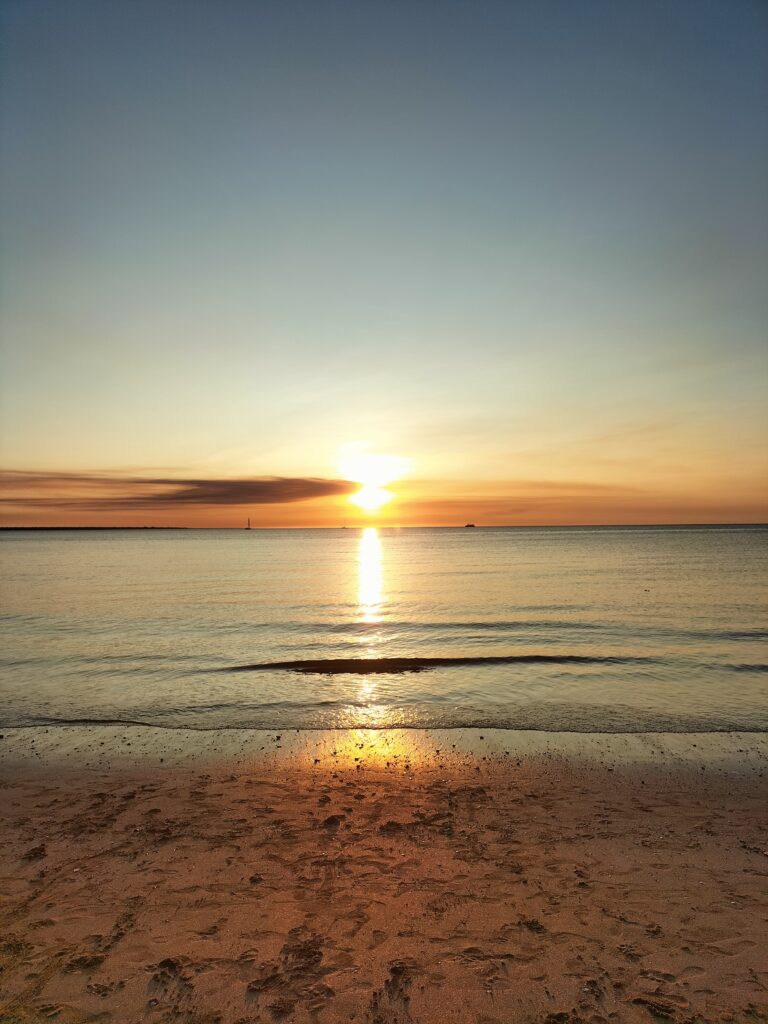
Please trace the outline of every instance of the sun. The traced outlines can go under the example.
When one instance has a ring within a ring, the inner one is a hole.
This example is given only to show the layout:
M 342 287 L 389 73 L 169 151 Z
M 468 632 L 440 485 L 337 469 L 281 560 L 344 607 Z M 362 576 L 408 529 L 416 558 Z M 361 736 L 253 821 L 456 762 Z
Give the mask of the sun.
M 369 486 L 363 486 L 361 489 L 350 497 L 350 501 L 357 505 L 365 511 L 371 513 L 377 511 L 393 497 L 392 493 L 384 488 Z
M 339 471 L 344 478 L 361 484 L 360 490 L 351 495 L 349 500 L 367 513 L 375 513 L 395 496 L 386 486 L 405 475 L 409 468 L 409 461 L 395 455 L 372 453 L 369 445 L 362 443 L 352 443 L 344 446 L 339 459 Z

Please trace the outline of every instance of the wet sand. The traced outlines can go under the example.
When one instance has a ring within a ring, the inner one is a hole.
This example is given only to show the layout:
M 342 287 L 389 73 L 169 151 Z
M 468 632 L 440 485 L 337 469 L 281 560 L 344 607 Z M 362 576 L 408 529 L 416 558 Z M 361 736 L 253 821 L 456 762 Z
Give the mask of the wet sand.
M 764 736 L 588 737 L 536 734 L 376 732 L 198 734 L 118 727 L 6 731 L 0 743 L 0 1021 L 126 1021 L 249 1024 L 259 1022 L 480 1024 L 673 1021 L 708 1022 L 768 1020 L 768 746 Z

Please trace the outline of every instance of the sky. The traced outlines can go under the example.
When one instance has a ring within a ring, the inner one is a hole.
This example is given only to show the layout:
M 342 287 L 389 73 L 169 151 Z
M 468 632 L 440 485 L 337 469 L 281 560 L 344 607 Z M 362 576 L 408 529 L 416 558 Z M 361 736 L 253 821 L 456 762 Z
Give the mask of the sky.
M 282 526 L 721 522 L 768 521 L 768 6 L 760 0 L 439 0 L 149 0 L 2 0 L 0 79 L 0 463 L 4 471 L 0 523 L 8 525 L 119 525 Z M 340 452 L 353 441 L 404 460 L 408 473 L 390 485 L 393 499 L 371 514 L 349 501 L 356 487 L 341 473 Z

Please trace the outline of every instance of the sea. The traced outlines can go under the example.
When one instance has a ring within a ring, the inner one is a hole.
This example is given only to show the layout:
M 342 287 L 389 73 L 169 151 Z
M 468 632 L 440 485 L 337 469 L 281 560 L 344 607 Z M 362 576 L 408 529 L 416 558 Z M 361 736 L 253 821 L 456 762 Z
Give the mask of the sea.
M 135 723 L 181 729 L 453 728 L 471 727 L 592 733 L 768 731 L 768 526 L 687 526 L 649 527 L 219 530 L 19 530 L 0 533 L 2 577 L 2 656 L 0 660 L 0 727 Z

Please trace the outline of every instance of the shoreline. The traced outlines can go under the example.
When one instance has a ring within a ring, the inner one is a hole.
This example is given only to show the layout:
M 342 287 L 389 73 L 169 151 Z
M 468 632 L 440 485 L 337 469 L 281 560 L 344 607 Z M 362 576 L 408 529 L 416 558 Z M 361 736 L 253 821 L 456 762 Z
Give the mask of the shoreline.
M 475 728 L 424 729 L 420 728 L 206 729 L 139 724 L 60 724 L 0 728 L 0 776 L 67 771 L 104 771 L 178 766 L 233 765 L 254 769 L 288 764 L 310 766 L 329 763 L 376 766 L 400 762 L 422 767 L 457 766 L 473 761 L 503 761 L 515 758 L 560 758 L 578 765 L 645 766 L 655 764 L 669 771 L 687 767 L 758 776 L 768 773 L 768 732 L 593 733 Z

